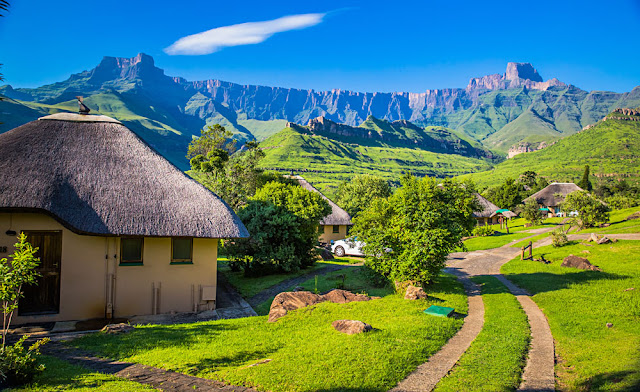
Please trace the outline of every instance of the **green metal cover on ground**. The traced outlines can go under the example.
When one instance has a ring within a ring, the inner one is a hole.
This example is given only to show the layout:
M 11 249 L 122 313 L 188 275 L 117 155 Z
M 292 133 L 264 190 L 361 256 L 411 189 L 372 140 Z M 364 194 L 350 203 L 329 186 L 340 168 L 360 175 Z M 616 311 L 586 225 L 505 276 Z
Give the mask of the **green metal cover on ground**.
M 433 305 L 428 308 L 428 309 L 424 310 L 424 313 L 436 316 L 444 317 L 448 317 L 454 312 L 454 308 L 437 306 Z

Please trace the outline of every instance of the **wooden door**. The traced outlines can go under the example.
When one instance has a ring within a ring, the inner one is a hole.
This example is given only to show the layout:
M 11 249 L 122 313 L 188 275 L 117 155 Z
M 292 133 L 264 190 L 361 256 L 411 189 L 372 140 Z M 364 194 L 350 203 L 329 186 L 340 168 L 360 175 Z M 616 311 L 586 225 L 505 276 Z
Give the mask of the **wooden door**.
M 40 263 L 37 269 L 40 275 L 37 281 L 37 285 L 30 285 L 23 288 L 24 296 L 19 303 L 19 315 L 43 314 L 58 313 L 60 300 L 60 278 L 62 246 L 62 232 L 58 231 L 29 231 L 25 232 L 28 241 L 34 247 L 39 248 L 35 256 L 40 258 Z

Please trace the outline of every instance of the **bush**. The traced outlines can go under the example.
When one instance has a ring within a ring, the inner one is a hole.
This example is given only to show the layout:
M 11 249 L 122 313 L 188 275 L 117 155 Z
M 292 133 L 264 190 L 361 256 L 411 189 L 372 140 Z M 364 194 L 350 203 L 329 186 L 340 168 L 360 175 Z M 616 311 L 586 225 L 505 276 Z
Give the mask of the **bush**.
M 473 229 L 472 234 L 473 236 L 477 236 L 481 237 L 493 235 L 495 231 L 494 230 L 491 225 L 485 225 L 483 226 L 478 226 Z
M 532 225 L 538 225 L 542 223 L 543 219 L 543 215 L 539 208 L 538 203 L 533 199 L 528 199 L 524 205 L 519 206 L 519 209 L 521 209 L 521 216 L 528 222 Z
M 636 198 L 623 195 L 617 194 L 606 199 L 606 201 L 612 209 L 625 209 L 635 207 L 640 205 L 640 200 Z
M 5 386 L 12 386 L 26 384 L 32 382 L 35 376 L 45 369 L 44 365 L 38 363 L 38 358 L 40 355 L 40 347 L 49 341 L 49 338 L 40 339 L 30 346 L 25 351 L 24 343 L 29 336 L 25 335 L 12 346 L 6 346 L 0 350 L 0 387 Z
M 609 218 L 609 208 L 603 203 L 585 191 L 576 191 L 568 194 L 562 205 L 563 211 L 576 211 L 579 213 L 578 218 L 578 223 L 581 228 L 593 227 L 608 222 Z
M 552 243 L 553 247 L 560 247 L 564 246 L 568 244 L 568 239 L 566 234 L 562 228 L 558 228 L 556 229 L 550 233 L 552 239 Z
M 309 191 L 297 185 L 269 182 L 252 197 L 244 208 L 240 209 L 238 215 L 251 234 L 251 238 L 235 240 L 228 248 L 231 268 L 243 268 L 246 276 L 258 276 L 272 273 L 287 272 L 294 272 L 313 264 L 317 257 L 313 247 L 317 242 L 317 229 L 319 221 L 331 212 L 330 206 L 318 193 Z

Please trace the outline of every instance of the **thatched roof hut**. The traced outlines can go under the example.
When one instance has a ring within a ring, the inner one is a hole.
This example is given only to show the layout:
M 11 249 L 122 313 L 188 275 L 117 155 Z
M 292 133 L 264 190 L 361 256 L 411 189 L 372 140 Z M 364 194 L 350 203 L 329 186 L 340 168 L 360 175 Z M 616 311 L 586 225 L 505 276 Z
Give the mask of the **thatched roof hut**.
M 299 176 L 290 176 L 290 178 L 297 180 L 300 186 L 310 191 L 316 192 L 320 194 L 329 204 L 331 206 L 332 212 L 327 216 L 320 221 L 320 225 L 352 225 L 351 217 L 345 210 L 341 208 L 309 183 L 303 177 Z
M 560 205 L 564 200 L 567 195 L 573 192 L 583 190 L 574 183 L 553 183 L 527 198 L 526 200 L 533 199 L 539 204 L 548 207 L 554 207 Z
M 219 238 L 248 237 L 248 232 L 237 216 L 224 201 L 204 187 L 184 174 L 118 121 L 109 117 L 68 113 L 62 113 L 40 118 L 0 135 L 0 212 L 36 212 L 48 214 L 69 229 L 79 234 Z
M 479 194 L 475 193 L 476 198 L 482 209 L 473 213 L 474 218 L 488 218 L 492 216 L 496 211 L 501 209 Z

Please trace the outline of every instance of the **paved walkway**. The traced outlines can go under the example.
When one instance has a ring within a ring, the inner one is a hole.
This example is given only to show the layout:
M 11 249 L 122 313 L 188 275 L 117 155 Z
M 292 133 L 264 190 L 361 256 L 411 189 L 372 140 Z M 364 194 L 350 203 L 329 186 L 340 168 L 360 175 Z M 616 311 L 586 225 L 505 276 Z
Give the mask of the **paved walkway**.
M 256 392 L 251 388 L 230 386 L 218 381 L 208 380 L 175 372 L 137 364 L 117 361 L 95 357 L 91 354 L 78 349 L 67 346 L 59 342 L 52 341 L 42 347 L 43 354 L 54 356 L 73 364 L 81 366 L 92 371 L 112 375 L 152 387 L 162 391 L 168 391 L 185 392 L 189 391 L 242 392 Z
M 484 306 L 479 286 L 475 284 L 466 276 L 459 272 L 455 272 L 462 283 L 469 298 L 469 310 L 464 322 L 463 326 L 454 337 L 449 340 L 446 345 L 397 385 L 391 392 L 416 392 L 431 391 L 436 385 L 453 367 L 475 339 L 482 329 L 484 322 Z
M 224 319 L 228 319 L 258 316 L 254 310 L 242 297 L 230 283 L 226 279 L 222 273 L 218 271 L 217 275 L 216 312 L 219 318 Z
M 301 284 L 314 275 L 324 275 L 334 271 L 362 265 L 362 263 L 358 263 L 356 264 L 346 264 L 342 265 L 336 264 L 329 264 L 324 268 L 317 270 L 313 270 L 297 277 L 285 280 L 258 293 L 246 301 L 254 307 L 268 300 L 293 286 Z

